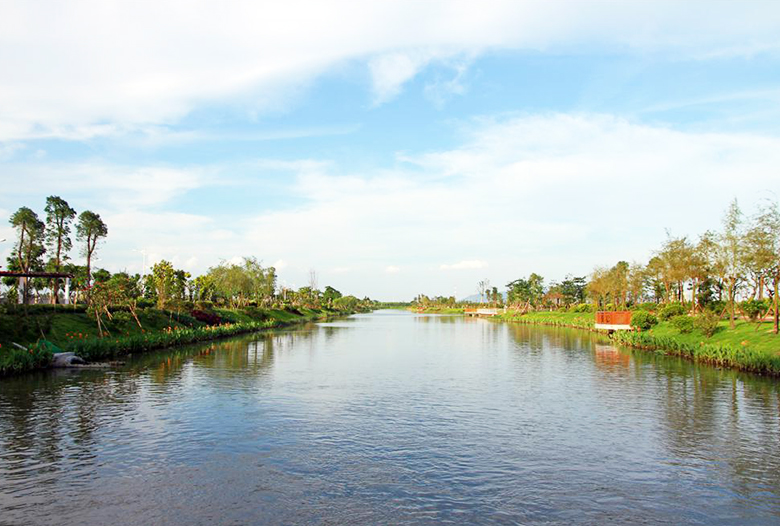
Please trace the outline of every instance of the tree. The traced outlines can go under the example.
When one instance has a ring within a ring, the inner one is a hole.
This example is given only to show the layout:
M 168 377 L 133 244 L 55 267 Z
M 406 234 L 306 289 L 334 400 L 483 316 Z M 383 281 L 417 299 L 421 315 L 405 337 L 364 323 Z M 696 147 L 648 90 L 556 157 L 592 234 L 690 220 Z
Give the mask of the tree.
M 323 299 L 329 307 L 333 307 L 336 300 L 342 297 L 342 293 L 330 286 L 326 286 L 322 296 Z
M 157 305 L 159 309 L 164 309 L 169 305 L 174 294 L 175 284 L 175 271 L 171 263 L 165 260 L 162 260 L 153 266 L 151 275 L 157 300 Z
M 480 303 L 483 303 L 486 292 L 489 290 L 490 283 L 488 279 L 478 281 L 478 285 L 477 289 L 480 297 Z
M 86 258 L 86 265 L 88 281 L 89 286 L 92 280 L 91 269 L 92 258 L 97 247 L 98 242 L 107 236 L 108 230 L 106 225 L 102 220 L 99 214 L 87 210 L 80 214 L 78 223 L 76 228 L 77 234 L 77 238 L 85 244 L 82 249 L 82 253 Z
M 723 220 L 723 229 L 718 239 L 719 243 L 717 259 L 727 288 L 730 311 L 730 328 L 735 328 L 735 320 L 736 294 L 744 276 L 744 261 L 745 251 L 744 247 L 743 216 L 736 199 L 734 199 L 727 210 Z
M 771 277 L 773 285 L 772 289 L 774 321 L 774 333 L 778 334 L 780 327 L 780 313 L 778 309 L 778 296 L 780 296 L 780 212 L 777 202 L 772 202 L 767 205 L 762 206 L 759 211 L 754 220 L 754 227 L 762 232 L 764 247 L 767 256 L 766 266 L 767 264 L 766 272 Z
M 563 299 L 564 305 L 568 306 L 575 303 L 585 303 L 586 286 L 587 282 L 585 277 L 572 277 L 571 275 L 567 275 L 565 279 L 560 283 L 559 288 Z
M 137 302 L 141 295 L 139 283 L 142 277 L 138 274 L 131 276 L 125 272 L 120 272 L 111 276 L 111 278 L 105 283 L 113 293 L 113 297 L 116 305 L 122 305 L 127 306 L 139 328 L 143 328 L 137 314 Z
M 508 303 L 520 304 L 521 303 L 534 307 L 538 306 L 542 301 L 544 294 L 544 278 L 536 273 L 532 273 L 527 279 L 521 278 L 513 281 L 507 284 L 508 294 Z
M 772 221 L 772 211 L 771 206 L 762 207 L 752 221 L 750 226 L 745 234 L 744 258 L 745 270 L 752 283 L 751 299 L 757 297 L 758 300 L 763 300 L 766 279 L 771 278 L 772 270 L 777 258 Z
M 11 255 L 8 259 L 9 269 L 26 273 L 42 269 L 42 257 L 45 252 L 44 242 L 45 226 L 34 211 L 26 207 L 22 207 L 11 216 L 10 223 L 17 231 L 18 239 Z M 29 294 L 27 278 L 19 278 L 19 287 L 23 303 L 27 303 Z
M 246 305 L 252 292 L 252 279 L 242 266 L 222 262 L 216 267 L 210 268 L 208 273 L 214 286 L 214 290 L 216 295 L 226 301 L 231 308 L 238 308 Z
M 62 270 L 62 265 L 69 259 L 68 254 L 72 247 L 70 236 L 71 230 L 71 224 L 76 215 L 76 211 L 64 200 L 57 196 L 49 196 L 46 201 L 46 234 L 45 238 L 48 251 L 51 255 L 48 265 L 50 271 L 59 274 Z M 58 303 L 59 279 L 53 279 L 50 286 L 52 293 L 51 303 Z
M 647 275 L 645 267 L 638 263 L 634 263 L 629 267 L 627 282 L 628 292 L 631 302 L 635 304 L 643 301 L 644 296 L 647 283 Z
M 256 258 L 252 257 L 244 257 L 244 270 L 249 281 L 250 288 L 249 293 L 252 297 L 257 305 L 269 305 L 272 301 L 276 285 L 276 275 L 274 267 L 264 268 Z

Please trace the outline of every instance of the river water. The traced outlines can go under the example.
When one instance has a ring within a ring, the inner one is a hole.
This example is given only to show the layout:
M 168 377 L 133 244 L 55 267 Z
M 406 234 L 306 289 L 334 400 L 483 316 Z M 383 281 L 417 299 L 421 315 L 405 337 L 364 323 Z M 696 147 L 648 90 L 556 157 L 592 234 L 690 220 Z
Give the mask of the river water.
M 0 524 L 112 525 L 493 523 L 552 524 L 780 524 L 780 382 L 612 346 L 604 337 L 576 330 L 496 323 L 477 319 L 380 311 L 337 321 L 134 357 L 120 370 L 46 372 L 0 380 Z

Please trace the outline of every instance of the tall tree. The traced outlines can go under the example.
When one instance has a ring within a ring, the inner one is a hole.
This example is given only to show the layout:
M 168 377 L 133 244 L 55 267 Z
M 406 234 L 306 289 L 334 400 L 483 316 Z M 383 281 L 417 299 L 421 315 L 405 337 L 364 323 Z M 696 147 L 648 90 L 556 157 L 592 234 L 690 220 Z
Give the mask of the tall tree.
M 751 298 L 757 297 L 758 300 L 763 300 L 766 277 L 771 279 L 771 271 L 777 257 L 774 244 L 774 234 L 771 224 L 771 207 L 761 207 L 758 214 L 752 220 L 750 226 L 745 234 L 745 244 L 744 248 L 745 270 L 752 283 L 752 289 Z
M 165 260 L 162 260 L 153 266 L 151 274 L 157 299 L 157 305 L 159 309 L 164 309 L 169 306 L 175 295 L 176 281 L 176 272 L 171 263 Z
M 45 226 L 34 211 L 26 207 L 22 207 L 11 216 L 10 223 L 17 231 L 18 239 L 12 254 L 8 259 L 10 270 L 17 270 L 25 273 L 41 269 L 42 265 L 41 258 L 45 252 L 44 241 Z M 19 286 L 23 303 L 27 303 L 28 297 L 28 278 L 19 278 Z
M 62 266 L 69 259 L 68 254 L 72 247 L 72 242 L 70 238 L 71 224 L 76 215 L 76 211 L 64 200 L 58 196 L 49 196 L 46 201 L 46 244 L 51 257 L 47 265 L 50 271 L 57 273 L 62 272 Z M 58 303 L 59 279 L 53 279 L 50 286 L 52 292 L 51 303 Z
M 727 210 L 723 220 L 723 229 L 719 237 L 719 246 L 718 257 L 719 263 L 727 289 L 730 309 L 730 327 L 734 329 L 736 314 L 736 295 L 744 275 L 744 259 L 745 251 L 744 247 L 743 216 L 736 199 L 734 199 Z
M 780 210 L 776 201 L 761 207 L 754 220 L 754 227 L 764 233 L 765 239 L 765 243 L 764 249 L 767 253 L 772 255 L 767 263 L 767 274 L 771 277 L 773 285 L 772 291 L 773 299 L 774 323 L 774 333 L 778 334 L 780 327 L 780 312 L 778 308 L 778 296 L 780 296 Z
M 82 253 L 86 258 L 87 277 L 88 285 L 91 284 L 91 262 L 99 241 L 107 236 L 108 230 L 106 225 L 102 220 L 99 214 L 87 210 L 80 214 L 77 226 L 77 238 L 84 243 Z

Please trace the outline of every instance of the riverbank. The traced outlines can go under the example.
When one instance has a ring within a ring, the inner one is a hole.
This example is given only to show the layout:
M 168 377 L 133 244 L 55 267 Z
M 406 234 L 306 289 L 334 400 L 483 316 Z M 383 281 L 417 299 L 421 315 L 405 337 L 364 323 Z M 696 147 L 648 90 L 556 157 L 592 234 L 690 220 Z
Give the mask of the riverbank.
M 322 309 L 262 309 L 258 308 L 234 309 L 214 308 L 187 313 L 167 311 L 149 308 L 137 310 L 138 324 L 130 312 L 120 310 L 112 313 L 112 319 L 106 320 L 104 337 L 99 337 L 95 320 L 81 307 L 49 306 L 42 305 L 9 309 L 0 314 L 0 376 L 48 367 L 54 349 L 47 342 L 66 352 L 73 352 L 88 361 L 109 360 L 128 354 L 225 337 L 350 314 L 352 313 Z
M 739 320 L 734 329 L 729 328 L 728 321 L 721 321 L 717 331 L 709 338 L 697 330 L 686 333 L 682 333 L 669 322 L 661 322 L 650 330 L 641 332 L 619 331 L 611 335 L 614 341 L 630 347 L 683 357 L 694 361 L 761 374 L 780 376 L 780 335 L 773 334 L 771 322 L 757 323 Z M 593 313 L 557 312 L 535 312 L 524 314 L 510 310 L 491 319 L 520 323 L 567 327 L 600 332 L 595 329 L 595 322 Z

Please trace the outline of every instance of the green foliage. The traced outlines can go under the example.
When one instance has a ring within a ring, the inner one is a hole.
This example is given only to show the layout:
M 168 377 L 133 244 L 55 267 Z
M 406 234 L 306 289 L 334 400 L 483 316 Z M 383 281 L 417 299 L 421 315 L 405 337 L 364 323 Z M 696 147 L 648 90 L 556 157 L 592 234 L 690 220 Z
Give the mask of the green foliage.
M 540 304 L 544 294 L 544 278 L 536 273 L 532 273 L 527 279 L 523 278 L 518 279 L 511 282 L 506 285 L 508 292 L 508 303 L 523 304 L 528 303 L 534 307 Z
M 276 273 L 273 267 L 263 268 L 256 258 L 244 258 L 243 264 L 229 264 L 224 262 L 216 267 L 210 268 L 206 279 L 198 283 L 202 288 L 201 298 L 208 291 L 212 297 L 222 299 L 233 308 L 246 307 L 252 300 L 258 305 L 270 305 L 276 285 Z
M 646 302 L 633 305 L 630 310 L 636 311 L 640 311 L 655 312 L 658 307 L 658 304 L 651 302 Z
M 658 318 L 663 321 L 666 321 L 676 316 L 680 316 L 686 313 L 686 309 L 679 303 L 670 303 L 661 308 L 658 314 Z
M 609 269 L 603 268 L 595 268 L 592 274 L 591 279 L 587 286 L 587 290 L 590 296 L 595 300 L 597 304 L 602 305 L 609 303 L 606 310 L 618 310 L 618 308 L 624 308 L 627 303 L 630 286 L 629 280 L 630 276 L 630 267 L 628 263 L 624 261 L 620 261 L 616 265 Z
M 564 303 L 567 306 L 575 304 L 585 303 L 587 282 L 586 277 L 572 277 L 571 275 L 567 275 L 565 279 L 560 284 L 560 291 L 563 297 Z
M 752 321 L 756 321 L 758 318 L 766 313 L 769 307 L 768 302 L 761 300 L 750 299 L 752 300 L 747 300 L 740 303 L 740 310 Z
M 687 334 L 693 332 L 694 328 L 695 322 L 694 318 L 686 315 L 679 315 L 671 318 L 670 323 L 682 334 Z
M 650 329 L 654 326 L 658 324 L 658 318 L 654 315 L 646 311 L 637 311 L 632 314 L 630 324 L 633 328 L 646 331 Z
M 708 338 L 712 337 L 719 329 L 720 315 L 706 309 L 695 318 L 695 327 L 699 330 Z
M 175 270 L 170 262 L 162 260 L 153 266 L 152 273 L 153 284 L 157 301 L 157 308 L 164 309 L 170 305 L 174 297 L 175 277 Z
M 46 366 L 51 362 L 53 353 L 50 347 L 43 342 L 39 342 L 26 349 L 20 349 L 11 345 L 4 345 L 0 344 L 0 376 L 32 370 Z
M 724 300 L 716 300 L 710 302 L 705 305 L 705 310 L 709 312 L 714 313 L 720 316 L 724 311 L 728 303 Z
M 82 253 L 87 260 L 87 273 L 91 275 L 91 262 L 99 241 L 107 236 L 108 230 L 106 225 L 98 214 L 88 210 L 81 213 L 76 227 L 77 239 L 83 242 Z
M 45 211 L 46 213 L 46 233 L 45 237 L 49 252 L 52 256 L 52 272 L 59 272 L 62 264 L 68 260 L 68 253 L 72 247 L 72 242 L 70 238 L 71 230 L 71 224 L 76 215 L 76 211 L 64 200 L 58 196 L 49 196 L 46 201 Z
M 656 335 L 644 332 L 639 333 L 624 331 L 615 333 L 615 338 L 618 342 L 638 348 L 658 351 L 667 354 L 678 355 L 695 360 L 720 366 L 733 367 L 752 372 L 775 374 L 780 373 L 780 355 L 773 353 L 767 353 L 748 346 L 738 346 L 711 344 L 702 342 L 696 343 L 689 342 L 673 337 Z
M 44 265 L 42 257 L 45 252 L 44 242 L 45 226 L 34 211 L 26 207 L 21 207 L 11 217 L 9 222 L 17 232 L 18 237 L 7 260 L 8 264 L 8 270 L 24 272 L 41 271 Z M 29 279 L 22 291 L 26 304 L 31 286 Z M 17 278 L 4 278 L 4 283 L 10 287 L 18 282 Z

